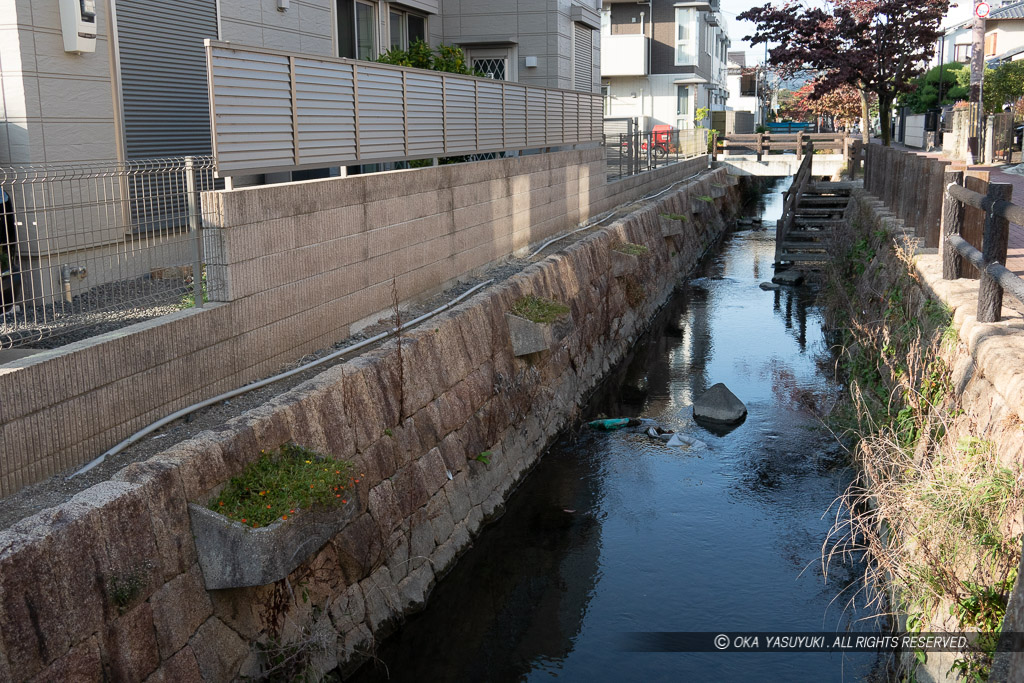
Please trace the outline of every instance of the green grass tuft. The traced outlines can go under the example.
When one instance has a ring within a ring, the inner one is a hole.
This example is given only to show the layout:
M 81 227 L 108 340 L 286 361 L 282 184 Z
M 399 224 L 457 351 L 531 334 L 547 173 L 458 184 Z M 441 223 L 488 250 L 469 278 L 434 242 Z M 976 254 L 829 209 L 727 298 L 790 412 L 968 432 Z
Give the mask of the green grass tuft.
M 633 256 L 646 256 L 650 254 L 649 248 L 645 246 L 631 243 L 623 243 L 616 246 L 614 250 Z
M 536 323 L 552 323 L 569 313 L 569 307 L 564 304 L 544 298 L 530 295 L 517 301 L 510 310 L 513 314 Z

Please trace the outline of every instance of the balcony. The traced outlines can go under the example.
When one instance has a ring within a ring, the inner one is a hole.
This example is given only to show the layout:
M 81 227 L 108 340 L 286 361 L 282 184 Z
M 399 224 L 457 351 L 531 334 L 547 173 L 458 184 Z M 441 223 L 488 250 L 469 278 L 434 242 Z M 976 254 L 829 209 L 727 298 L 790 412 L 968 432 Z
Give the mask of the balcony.
M 637 34 L 628 35 L 602 35 L 601 54 L 601 73 L 602 77 L 627 76 L 644 76 L 649 74 L 649 37 Z

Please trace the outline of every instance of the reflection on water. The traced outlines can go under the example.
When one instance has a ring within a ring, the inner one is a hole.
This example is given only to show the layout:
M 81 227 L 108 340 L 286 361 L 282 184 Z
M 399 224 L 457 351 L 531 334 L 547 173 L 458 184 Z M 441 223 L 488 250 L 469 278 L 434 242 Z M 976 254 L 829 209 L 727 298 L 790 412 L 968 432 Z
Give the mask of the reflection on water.
M 639 433 L 565 433 L 510 499 L 503 519 L 487 529 L 433 593 L 429 607 L 379 648 L 379 663 L 364 665 L 356 680 L 428 681 L 589 680 L 839 681 L 864 679 L 876 664 L 870 654 L 637 653 L 621 651 L 621 634 L 636 631 L 840 631 L 874 628 L 851 598 L 859 588 L 859 565 L 821 567 L 821 548 L 836 512 L 831 503 L 850 481 L 837 445 L 812 412 L 835 397 L 836 388 L 815 362 L 826 353 L 821 316 L 810 293 L 791 290 L 761 291 L 757 284 L 770 277 L 774 253 L 773 230 L 736 233 L 664 310 L 589 406 L 590 416 L 647 416 L 709 444 L 702 452 L 670 448 Z M 692 422 L 692 399 L 715 382 L 724 382 L 748 405 L 748 420 L 727 435 L 714 435 Z M 766 223 L 778 207 L 777 193 L 764 210 Z

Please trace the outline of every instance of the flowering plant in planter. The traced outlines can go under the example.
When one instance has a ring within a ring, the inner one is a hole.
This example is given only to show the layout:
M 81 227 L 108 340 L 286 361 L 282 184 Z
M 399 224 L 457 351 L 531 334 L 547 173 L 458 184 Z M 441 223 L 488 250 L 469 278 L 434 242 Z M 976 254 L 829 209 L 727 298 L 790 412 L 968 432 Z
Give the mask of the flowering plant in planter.
M 313 506 L 335 506 L 347 503 L 346 488 L 359 481 L 351 475 L 352 466 L 349 462 L 332 458 L 293 443 L 287 443 L 274 452 L 261 451 L 261 458 L 248 466 L 241 474 L 231 479 L 222 491 L 210 501 L 208 508 L 233 520 L 257 528 L 288 517 Z
M 266 585 L 282 579 L 321 548 L 347 525 L 358 511 L 356 485 L 361 480 L 354 476 L 351 463 L 330 457 L 290 442 L 270 453 L 261 452 L 261 457 L 232 479 L 205 505 L 189 504 L 189 511 L 199 564 L 203 572 L 206 588 L 211 590 Z

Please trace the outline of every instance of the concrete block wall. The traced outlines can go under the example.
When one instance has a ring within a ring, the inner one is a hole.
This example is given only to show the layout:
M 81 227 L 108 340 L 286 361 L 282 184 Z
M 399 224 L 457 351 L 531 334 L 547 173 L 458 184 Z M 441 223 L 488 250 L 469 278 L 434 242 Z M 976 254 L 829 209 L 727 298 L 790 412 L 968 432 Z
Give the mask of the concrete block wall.
M 432 586 L 464 551 L 485 521 L 500 511 L 508 494 L 609 369 L 625 353 L 679 279 L 724 232 L 725 222 L 711 209 L 687 222 L 685 235 L 664 239 L 659 218 L 725 186 L 725 170 L 713 171 L 478 295 L 408 334 L 399 350 L 395 341 L 322 374 L 217 429 L 122 470 L 112 481 L 94 486 L 63 505 L 37 515 L 0 534 L 0 680 L 51 680 L 224 681 L 259 674 L 260 658 L 254 644 L 273 638 L 288 644 L 316 632 L 326 647 L 306 654 L 313 674 L 358 663 L 358 656 L 425 602 Z M 358 475 L 355 519 L 289 576 L 290 586 L 304 586 L 297 600 L 284 581 L 262 587 L 206 591 L 192 536 L 186 503 L 207 501 L 213 489 L 267 450 L 290 440 L 354 461 Z M 573 327 L 558 344 L 528 360 L 513 357 L 504 313 L 526 293 L 545 296 L 569 303 Z M 611 250 L 622 240 L 648 246 L 651 254 L 621 279 L 611 273 Z M 110 593 L 111 581 L 130 577 L 136 589 L 117 601 Z M 739 199 L 733 188 L 716 200 L 716 208 L 729 210 Z M 630 303 L 630 279 L 647 297 Z M 485 449 L 492 452 L 489 465 L 474 459 Z
M 191 309 L 0 365 L 0 498 L 85 463 L 144 426 L 179 409 L 277 371 L 283 365 L 348 336 L 352 324 L 391 306 L 391 278 L 396 276 L 402 301 L 436 290 L 446 282 L 568 228 L 616 202 L 622 203 L 690 174 L 699 163 L 677 164 L 621 183 L 605 184 L 599 149 L 523 157 L 386 174 L 243 189 L 205 197 L 214 204 L 219 227 L 212 227 L 208 257 L 212 302 L 202 309 Z

